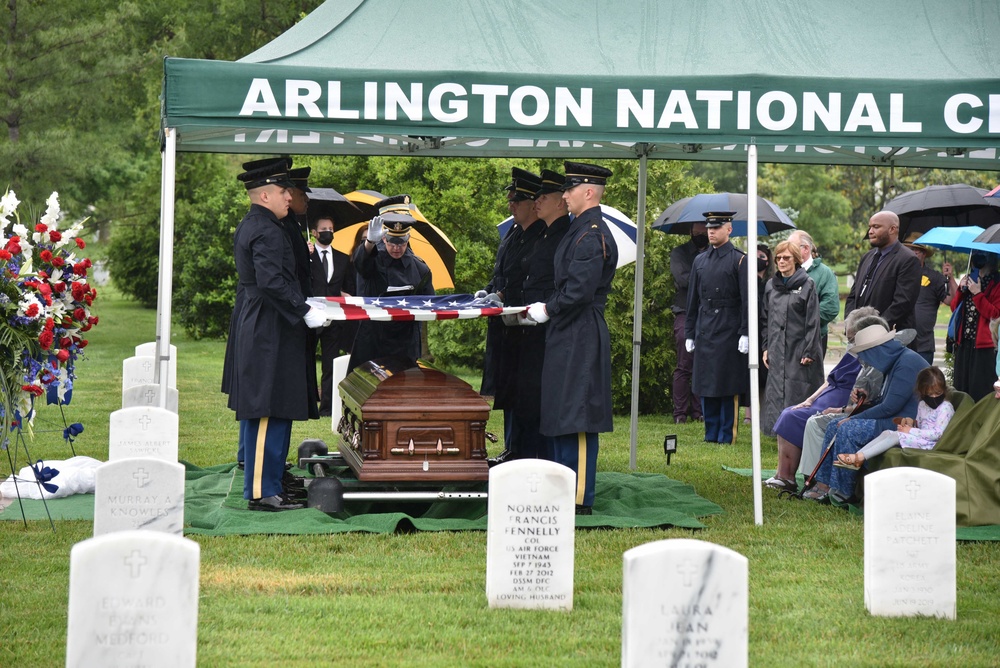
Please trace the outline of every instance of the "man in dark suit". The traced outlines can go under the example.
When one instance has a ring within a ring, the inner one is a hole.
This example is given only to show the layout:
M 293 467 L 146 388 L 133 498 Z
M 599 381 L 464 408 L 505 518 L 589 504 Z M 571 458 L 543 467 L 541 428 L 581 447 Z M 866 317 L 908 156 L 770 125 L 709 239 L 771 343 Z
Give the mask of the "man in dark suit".
M 846 299 L 844 317 L 860 306 L 871 306 L 878 310 L 890 327 L 899 330 L 916 327 L 915 306 L 920 288 L 922 272 L 920 261 L 913 252 L 903 246 L 898 240 L 899 220 L 896 214 L 890 211 L 881 211 L 870 217 L 868 237 L 872 248 L 860 261 L 855 280 Z
M 334 235 L 334 221 L 328 216 L 321 216 L 309 222 L 313 240 L 308 243 L 312 294 L 317 297 L 336 296 L 351 296 L 355 291 L 354 275 L 348 255 L 332 247 Z M 354 339 L 346 340 L 347 322 L 335 322 L 316 331 L 316 338 L 311 349 L 315 352 L 317 342 L 321 350 L 320 416 L 331 416 L 333 398 L 335 393 L 333 386 L 333 359 L 343 351 L 350 351 Z

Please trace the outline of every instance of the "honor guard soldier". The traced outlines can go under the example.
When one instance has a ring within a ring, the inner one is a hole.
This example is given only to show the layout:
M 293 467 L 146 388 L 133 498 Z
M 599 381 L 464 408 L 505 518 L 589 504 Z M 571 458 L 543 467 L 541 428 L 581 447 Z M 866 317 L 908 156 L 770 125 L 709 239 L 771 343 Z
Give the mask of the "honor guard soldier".
M 309 403 L 315 399 L 309 393 L 306 343 L 308 327 L 320 327 L 325 319 L 319 311 L 308 306 L 295 273 L 295 254 L 280 221 L 288 214 L 292 187 L 286 161 L 274 161 L 239 175 L 249 194 L 252 206 L 234 233 L 234 257 L 238 277 L 237 302 L 232 319 L 224 372 L 224 388 L 229 390 L 229 404 L 240 424 L 240 447 L 245 454 L 244 495 L 250 509 L 276 511 L 303 507 L 290 499 L 282 486 L 293 421 L 310 418 Z
M 729 240 L 734 212 L 704 212 L 710 248 L 695 258 L 690 279 L 685 328 L 685 348 L 694 355 L 692 385 L 692 391 L 700 397 L 705 426 L 705 441 L 730 444 L 736 438 L 739 395 L 748 391 L 748 375 L 742 371 L 747 369 L 749 344 L 748 332 L 747 273 L 746 254 L 735 248 Z
M 354 251 L 353 260 L 357 272 L 359 296 L 368 297 L 388 297 L 385 304 L 392 305 L 399 299 L 412 295 L 434 295 L 430 267 L 409 248 L 410 230 L 416 221 L 410 214 L 410 199 L 408 195 L 399 195 L 382 200 L 378 205 L 379 214 L 370 221 L 365 242 Z M 415 321 L 399 321 L 383 322 L 361 321 L 356 335 L 349 364 L 350 370 L 369 360 L 387 356 L 402 356 L 415 361 L 421 353 L 420 323 Z
M 514 221 L 498 248 L 493 275 L 486 289 L 476 293 L 476 297 L 483 298 L 492 292 L 506 305 L 525 305 L 523 287 L 527 269 L 526 260 L 544 229 L 534 211 L 534 197 L 542 184 L 539 176 L 526 170 L 514 167 L 511 172 L 511 181 L 506 187 L 508 209 Z M 516 326 L 517 319 L 490 318 L 488 322 L 484 371 L 480 393 L 485 396 L 495 396 L 494 408 L 504 410 L 504 450 L 497 456 L 488 460 L 490 466 L 522 457 L 537 457 L 538 437 L 531 438 L 531 428 L 513 419 L 509 409 L 520 400 L 518 380 L 507 365 L 517 359 L 519 349 L 524 343 Z M 522 444 L 523 440 L 518 434 L 527 433 L 529 442 Z
M 602 217 L 600 202 L 610 170 L 596 165 L 565 161 L 565 180 L 561 190 L 569 212 L 574 217 L 554 253 L 554 289 L 549 299 L 530 304 L 527 318 L 547 325 L 541 389 L 540 433 L 552 438 L 553 460 L 572 469 L 577 473 L 576 510 L 578 514 L 592 514 L 599 440 L 598 433 L 612 431 L 611 362 L 610 337 L 604 316 L 607 298 L 617 266 L 618 251 L 612 235 Z

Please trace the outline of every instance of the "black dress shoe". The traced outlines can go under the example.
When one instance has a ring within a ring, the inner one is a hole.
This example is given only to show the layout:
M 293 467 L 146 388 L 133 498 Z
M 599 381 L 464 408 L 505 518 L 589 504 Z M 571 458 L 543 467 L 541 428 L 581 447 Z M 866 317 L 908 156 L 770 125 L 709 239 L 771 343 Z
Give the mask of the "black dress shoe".
M 284 495 L 274 495 L 257 499 L 252 499 L 248 501 L 248 509 L 256 511 L 271 511 L 269 512 L 301 509 L 305 507 L 303 504 L 297 503 L 288 498 Z
M 592 515 L 593 510 L 592 506 L 576 505 L 575 508 L 575 515 Z
M 511 449 L 505 449 L 500 454 L 493 458 L 488 458 L 487 461 L 488 467 L 492 467 L 505 462 L 514 460 L 518 458 Z

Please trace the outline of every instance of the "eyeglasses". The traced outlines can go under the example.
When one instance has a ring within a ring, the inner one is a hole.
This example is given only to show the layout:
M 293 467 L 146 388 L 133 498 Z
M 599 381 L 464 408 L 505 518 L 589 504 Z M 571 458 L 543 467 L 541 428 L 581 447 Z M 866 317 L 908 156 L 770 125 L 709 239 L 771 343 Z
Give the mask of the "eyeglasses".
M 792 256 L 786 255 L 779 255 L 775 257 L 775 260 L 780 261 L 791 261 L 793 260 Z

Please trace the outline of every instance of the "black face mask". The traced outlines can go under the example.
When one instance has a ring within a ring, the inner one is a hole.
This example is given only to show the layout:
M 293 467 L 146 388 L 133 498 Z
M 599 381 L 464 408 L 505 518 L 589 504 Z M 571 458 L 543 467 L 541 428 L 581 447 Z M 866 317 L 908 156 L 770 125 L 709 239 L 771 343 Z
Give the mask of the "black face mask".
M 317 239 L 321 244 L 326 245 L 330 245 L 332 242 L 335 234 L 331 231 L 322 231 L 317 233 Z
M 697 235 L 693 235 L 691 238 L 692 242 L 698 250 L 702 250 L 707 247 L 709 243 L 708 238 L 706 234 L 701 234 Z
M 986 256 L 981 254 L 973 254 L 971 258 L 971 266 L 977 269 L 982 269 L 986 264 Z
M 932 410 L 937 408 L 945 401 L 945 397 L 942 393 L 942 395 L 934 397 L 928 396 L 921 396 L 921 400 Z

